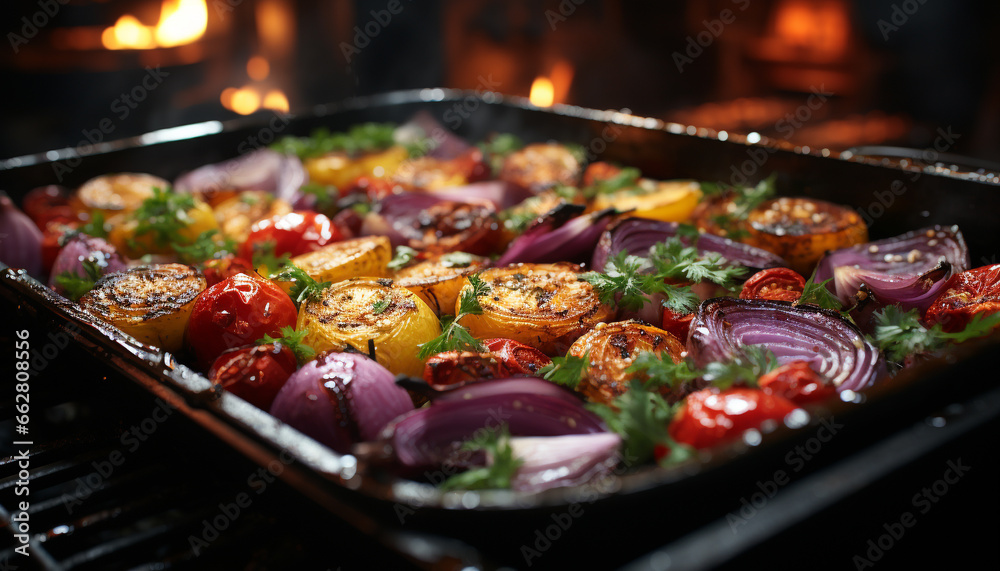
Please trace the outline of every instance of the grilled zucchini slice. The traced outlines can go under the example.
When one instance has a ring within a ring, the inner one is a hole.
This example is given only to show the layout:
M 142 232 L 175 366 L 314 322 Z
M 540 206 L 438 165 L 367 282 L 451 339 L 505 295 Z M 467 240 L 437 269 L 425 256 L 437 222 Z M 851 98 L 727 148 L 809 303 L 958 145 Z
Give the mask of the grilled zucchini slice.
M 432 340 L 441 333 L 439 320 L 434 313 L 417 295 L 387 279 L 365 278 L 354 278 L 334 283 L 318 296 L 302 304 L 295 329 L 308 331 L 303 341 L 319 353 L 330 350 L 341 352 L 351 350 L 367 354 L 394 373 L 420 377 L 425 363 L 417 357 L 419 346 Z
M 183 346 L 185 330 L 197 297 L 208 286 L 202 273 L 193 267 L 181 264 L 155 264 L 146 266 L 138 266 L 102 277 L 91 291 L 80 298 L 79 304 L 87 312 L 114 325 L 141 342 L 172 352 L 180 351 Z
M 483 313 L 463 315 L 460 323 L 479 339 L 499 337 L 509 338 L 535 347 L 549 355 L 562 355 L 578 337 L 598 323 L 610 320 L 614 314 L 613 308 L 601 303 L 597 292 L 590 284 L 580 279 L 577 266 L 570 264 L 516 264 L 501 268 L 487 269 L 478 275 L 489 288 L 488 292 L 477 297 Z M 468 282 L 462 291 L 473 288 Z

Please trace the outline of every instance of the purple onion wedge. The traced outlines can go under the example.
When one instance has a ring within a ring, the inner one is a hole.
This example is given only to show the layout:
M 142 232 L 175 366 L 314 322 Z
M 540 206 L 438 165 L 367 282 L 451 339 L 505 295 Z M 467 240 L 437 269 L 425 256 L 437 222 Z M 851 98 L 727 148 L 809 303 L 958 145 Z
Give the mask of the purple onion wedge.
M 837 387 L 838 391 L 862 389 L 872 384 L 885 373 L 885 365 L 878 351 L 855 326 L 835 312 L 812 306 L 795 306 L 791 302 L 726 298 L 715 298 L 702 303 L 692 321 L 687 345 L 689 353 L 697 366 L 702 367 L 713 361 L 728 362 L 742 354 L 742 347 L 749 345 L 762 345 L 774 353 L 780 365 L 797 360 L 807 361 L 812 369 L 824 376 Z
M 413 409 L 412 401 L 405 390 L 395 385 L 393 374 L 376 362 L 361 354 L 328 352 L 321 355 L 292 374 L 278 393 L 270 409 L 271 414 L 298 430 L 341 453 L 349 453 L 355 443 L 375 440 L 387 424 L 397 417 Z
M 590 434 L 543 437 L 533 437 L 511 438 L 510 442 L 514 457 L 523 462 L 512 477 L 511 486 L 514 491 L 535 492 L 552 488 L 583 484 L 598 476 L 609 473 L 617 464 L 620 458 L 619 448 L 623 439 L 615 433 L 595 433 Z
M 259 190 L 273 193 L 275 197 L 287 201 L 297 208 L 304 206 L 304 195 L 298 190 L 307 180 L 307 174 L 301 162 L 297 157 L 285 155 L 269 149 L 259 149 L 221 163 L 206 165 L 184 174 L 175 181 L 175 189 L 180 192 L 210 193 L 221 190 Z
M 522 383 L 527 379 L 516 379 L 519 383 L 513 384 L 508 380 L 489 381 L 475 384 L 447 393 L 447 398 L 439 398 L 428 406 L 409 413 L 393 421 L 384 431 L 383 440 L 391 446 L 396 464 L 405 472 L 416 475 L 425 470 L 435 470 L 446 464 L 461 464 L 467 455 L 459 452 L 462 443 L 484 430 L 494 430 L 505 423 L 513 437 L 550 437 L 580 434 L 607 433 L 606 427 L 599 417 L 586 410 L 580 400 L 569 393 L 557 396 L 534 385 Z M 486 388 L 495 383 L 502 390 L 498 391 Z
M 66 294 L 65 290 L 59 282 L 59 277 L 68 274 L 82 278 L 87 278 L 88 274 L 84 267 L 85 262 L 94 263 L 100 270 L 100 276 L 124 270 L 128 268 L 128 260 L 121 256 L 114 247 L 103 239 L 83 234 L 77 234 L 68 240 L 56 256 L 50 274 L 49 287 L 61 294 Z
M 620 252 L 626 250 L 629 254 L 645 257 L 648 253 L 651 246 L 677 235 L 679 224 L 640 218 L 627 218 L 605 231 L 598 243 L 592 259 L 592 270 L 602 271 L 607 261 Z M 770 252 L 722 237 L 709 234 L 699 234 L 695 245 L 699 253 L 717 253 L 730 262 L 755 270 L 773 267 L 787 267 L 787 263 L 781 258 Z M 689 239 L 682 237 L 681 241 L 688 245 Z
M 513 263 L 542 263 L 562 261 L 583 262 L 589 259 L 598 241 L 617 212 L 611 208 L 588 214 L 577 215 L 583 208 L 573 204 L 561 204 L 537 220 L 522 234 L 515 239 L 497 262 L 497 267 L 503 267 Z
M 833 277 L 833 292 L 847 306 L 864 283 L 880 304 L 897 304 L 906 309 L 917 308 L 924 312 L 941 293 L 945 283 L 952 275 L 969 269 L 970 263 L 968 250 L 958 226 L 933 226 L 893 237 L 830 252 L 821 259 L 817 268 L 815 280 L 821 282 Z
M 465 202 L 470 200 L 491 202 L 498 211 L 510 208 L 533 196 L 531 192 L 521 186 L 505 181 L 496 180 L 471 183 L 466 185 L 425 191 L 442 199 L 460 202 Z

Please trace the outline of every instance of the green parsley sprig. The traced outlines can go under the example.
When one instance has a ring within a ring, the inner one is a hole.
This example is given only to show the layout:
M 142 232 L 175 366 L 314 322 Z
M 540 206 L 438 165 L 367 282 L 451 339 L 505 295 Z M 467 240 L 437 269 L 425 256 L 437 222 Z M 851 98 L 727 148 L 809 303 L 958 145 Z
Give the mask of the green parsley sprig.
M 272 149 L 285 154 L 295 155 L 302 159 L 314 157 L 333 152 L 344 152 L 350 155 L 354 155 L 387 149 L 395 144 L 395 135 L 396 125 L 388 123 L 363 123 L 355 126 L 345 132 L 331 132 L 326 128 L 315 129 L 308 137 L 284 137 L 272 145 Z
M 392 270 L 399 270 L 410 264 L 413 260 L 417 258 L 420 253 L 416 250 L 404 245 L 396 246 L 394 256 L 388 264 L 388 268 Z
M 776 195 L 775 180 L 777 175 L 773 174 L 752 187 L 736 187 L 722 184 L 703 182 L 699 184 L 707 199 L 722 194 L 732 194 L 732 209 L 726 213 L 714 216 L 712 221 L 725 231 L 728 237 L 734 239 L 745 237 L 746 232 L 742 227 L 743 223 L 748 217 L 749 213 Z
M 483 467 L 471 469 L 465 472 L 452 476 L 440 484 L 440 489 L 444 491 L 457 490 L 492 489 L 510 489 L 513 478 L 524 461 L 514 457 L 510 439 L 509 427 L 505 424 L 495 429 L 487 429 L 481 437 L 471 439 L 462 445 L 461 450 L 468 451 L 485 451 L 488 459 L 488 465 Z
M 55 280 L 57 284 L 65 290 L 66 297 L 73 301 L 76 301 L 92 289 L 103 274 L 103 269 L 99 262 L 91 258 L 87 258 L 82 261 L 82 267 L 84 271 L 84 275 L 82 276 L 73 272 L 66 271 L 56 276 Z
M 252 263 L 255 268 L 264 268 L 271 273 L 278 273 L 283 268 L 291 263 L 291 257 L 287 252 L 281 256 L 275 256 L 276 243 L 272 240 L 252 244 Z
M 722 390 L 729 388 L 736 384 L 755 386 L 758 378 L 777 367 L 777 357 L 766 347 L 759 345 L 748 345 L 741 348 L 741 352 L 732 359 L 724 362 L 710 362 L 703 368 L 694 367 L 686 360 L 675 364 L 669 353 L 664 352 L 659 355 L 649 352 L 640 353 L 628 371 L 635 373 L 640 373 L 646 377 L 650 386 L 666 386 L 675 387 L 684 382 L 688 382 L 701 378 Z
M 275 337 L 267 335 L 256 341 L 256 345 L 273 344 L 286 347 L 293 352 L 300 366 L 312 359 L 316 353 L 312 347 L 303 342 L 308 333 L 308 329 L 297 331 L 291 326 L 287 326 L 280 328 L 281 336 Z
M 482 308 L 477 297 L 489 294 L 491 288 L 476 274 L 468 277 L 472 288 L 463 290 L 460 300 L 458 314 L 454 317 L 446 315 L 441 317 L 442 334 L 421 346 L 417 357 L 422 360 L 442 352 L 456 350 L 463 350 L 479 352 L 485 351 L 483 344 L 478 340 L 463 326 L 459 322 L 465 315 L 477 315 L 482 313 Z
M 219 257 L 225 253 L 235 252 L 237 247 L 235 240 L 223 237 L 217 230 L 205 230 L 194 241 L 186 245 L 176 243 L 171 245 L 181 261 L 188 264 L 196 264 Z
M 173 244 L 184 244 L 189 241 L 179 233 L 193 222 L 187 212 L 195 207 L 195 201 L 192 195 L 185 193 L 177 193 L 170 190 L 157 187 L 153 189 L 153 195 L 143 201 L 139 208 L 132 214 L 132 218 L 138 222 L 135 231 L 135 236 L 151 235 L 154 242 L 157 246 L 165 246 Z
M 289 294 L 298 309 L 303 303 L 311 299 L 318 297 L 323 291 L 331 286 L 333 282 L 318 282 L 313 278 L 304 270 L 290 263 L 281 270 L 270 275 L 270 279 L 280 281 L 293 282 Z
M 919 310 L 911 309 L 905 312 L 896 306 L 890 305 L 874 314 L 875 329 L 872 341 L 890 360 L 898 363 L 903 361 L 909 355 L 921 353 L 929 353 L 942 349 L 952 342 L 957 343 L 988 335 L 1000 326 L 1000 313 L 985 315 L 981 313 L 975 315 L 962 331 L 954 332 L 945 332 L 940 324 L 935 324 L 928 328 L 921 323 Z
M 551 363 L 539 369 L 537 374 L 542 378 L 574 390 L 578 387 L 581 380 L 582 380 L 589 362 L 589 351 L 581 357 L 577 357 L 572 355 L 568 355 L 561 357 L 554 357 Z

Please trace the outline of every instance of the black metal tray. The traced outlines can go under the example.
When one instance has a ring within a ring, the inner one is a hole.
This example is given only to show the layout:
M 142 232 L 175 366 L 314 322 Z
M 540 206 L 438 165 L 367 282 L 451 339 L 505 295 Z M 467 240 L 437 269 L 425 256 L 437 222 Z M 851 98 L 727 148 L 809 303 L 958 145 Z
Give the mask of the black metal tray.
M 607 478 L 598 484 L 529 494 L 493 491 L 441 494 L 431 486 L 398 480 L 359 465 L 355 457 L 338 455 L 234 396 L 220 391 L 171 355 L 143 346 L 92 318 L 23 273 L 0 267 L 0 293 L 9 310 L 15 307 L 45 331 L 64 331 L 108 366 L 120 371 L 265 467 L 279 461 L 282 477 L 309 497 L 395 549 L 413 554 L 416 531 L 423 546 L 437 545 L 437 561 L 449 557 L 447 544 L 428 542 L 423 534 L 460 539 L 498 561 L 524 564 L 561 561 L 550 553 L 593 549 L 612 526 L 617 548 L 587 557 L 594 564 L 621 564 L 656 545 L 671 544 L 683 554 L 699 553 L 703 565 L 745 549 L 852 494 L 869 482 L 1000 415 L 1000 401 L 990 369 L 990 354 L 999 346 L 995 338 L 965 345 L 947 358 L 905 373 L 851 400 L 823 407 L 797 429 L 782 427 L 752 443 L 741 442 L 675 470 L 654 468 Z M 493 94 L 426 89 L 358 99 L 316 108 L 307 114 L 185 126 L 83 149 L 66 149 L 0 162 L 0 186 L 16 197 L 36 186 L 57 183 L 72 187 L 106 172 L 146 172 L 170 179 L 202 164 L 227 159 L 281 136 L 306 134 L 320 125 L 339 130 L 361 121 L 405 121 L 423 109 L 462 136 L 478 141 L 493 132 L 515 132 L 527 141 L 558 140 L 582 144 L 591 156 L 637 166 L 650 177 L 754 182 L 776 172 L 780 194 L 809 196 L 855 206 L 869 222 L 872 238 L 886 237 L 931 224 L 959 224 L 970 246 L 974 267 L 995 261 L 1000 242 L 995 226 L 1000 208 L 1000 189 L 993 173 L 957 173 L 946 164 L 919 168 L 819 150 L 800 149 L 766 139 L 753 145 L 739 138 L 614 111 L 601 111 L 565 106 L 539 110 L 522 99 Z M 789 468 L 788 455 L 798 447 L 814 445 L 821 438 L 823 451 L 789 472 L 789 483 L 757 512 L 743 532 L 714 538 L 714 547 L 706 552 L 695 535 L 687 544 L 670 542 L 700 528 L 732 527 L 730 517 L 781 467 Z M 929 417 L 941 418 L 946 410 L 950 420 L 932 430 L 934 437 L 902 438 Z M 889 441 L 895 454 L 877 454 L 855 466 L 850 460 Z M 574 541 L 545 541 L 533 532 L 572 536 Z M 833 439 L 823 439 L 831 419 L 842 426 Z M 828 476 L 853 466 L 850 482 Z M 649 564 L 664 560 L 665 552 L 652 555 Z

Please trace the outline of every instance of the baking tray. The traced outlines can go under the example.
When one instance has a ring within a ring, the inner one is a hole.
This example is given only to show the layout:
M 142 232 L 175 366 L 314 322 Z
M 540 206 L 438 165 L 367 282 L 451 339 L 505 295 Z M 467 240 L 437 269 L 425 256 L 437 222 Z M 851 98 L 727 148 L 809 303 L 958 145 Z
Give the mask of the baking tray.
M 545 563 L 566 560 L 558 554 L 597 543 L 609 518 L 627 518 L 643 524 L 615 523 L 618 548 L 598 554 L 584 548 L 592 564 L 621 564 L 651 548 L 723 521 L 787 460 L 788 451 L 815 441 L 827 418 L 845 426 L 834 439 L 823 443 L 823 454 L 790 475 L 792 484 L 803 486 L 877 443 L 884 443 L 943 410 L 967 423 L 987 421 L 1000 413 L 1000 400 L 993 394 L 990 355 L 1000 344 L 995 337 L 968 344 L 948 357 L 903 374 L 847 402 L 837 402 L 818 410 L 798 428 L 781 427 L 755 441 L 738 443 L 673 470 L 655 468 L 613 476 L 594 484 L 530 494 L 496 491 L 439 494 L 432 486 L 402 481 L 321 446 L 235 396 L 216 390 L 204 377 L 181 364 L 175 356 L 142 345 L 84 313 L 25 274 L 5 267 L 0 270 L 0 292 L 6 304 L 28 317 L 42 331 L 64 332 L 108 367 L 120 371 L 259 464 L 281 467 L 280 476 L 313 500 L 394 548 L 439 563 L 463 551 L 447 540 L 458 539 L 496 562 L 537 563 L 529 549 L 547 545 L 533 533 L 568 521 L 574 541 L 551 541 L 542 552 Z M 207 163 L 224 160 L 285 135 L 304 135 L 320 125 L 336 131 L 364 121 L 404 122 L 420 111 L 427 111 L 448 128 L 473 141 L 495 132 L 513 132 L 527 141 L 557 140 L 581 144 L 592 157 L 634 165 L 649 177 L 753 183 L 775 172 L 779 194 L 808 196 L 852 205 L 868 220 L 873 240 L 932 224 L 959 224 L 969 245 L 974 266 L 995 262 L 1000 243 L 992 214 L 1000 211 L 1000 190 L 995 172 L 961 172 L 947 164 L 921 166 L 793 146 L 766 139 L 753 143 L 736 136 L 634 116 L 626 111 L 603 111 L 566 106 L 538 109 L 522 98 L 442 89 L 426 89 L 386 94 L 317 107 L 307 113 L 195 124 L 84 148 L 57 150 L 0 162 L 0 185 L 16 198 L 36 186 L 59 183 L 73 188 L 92 177 L 111 172 L 147 172 L 172 180 L 185 171 Z M 813 497 L 793 510 L 769 506 L 785 516 L 777 522 L 752 521 L 756 542 L 795 523 L 793 512 L 803 516 L 823 510 L 825 503 Z M 932 444 L 961 437 L 960 422 L 948 422 L 935 439 L 911 439 L 901 446 L 912 458 L 926 453 Z M 862 472 L 873 478 L 888 468 L 873 461 L 863 463 Z M 746 549 L 745 541 L 730 541 L 732 549 Z M 665 512 L 686 514 L 684 518 L 666 517 Z

